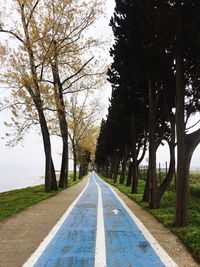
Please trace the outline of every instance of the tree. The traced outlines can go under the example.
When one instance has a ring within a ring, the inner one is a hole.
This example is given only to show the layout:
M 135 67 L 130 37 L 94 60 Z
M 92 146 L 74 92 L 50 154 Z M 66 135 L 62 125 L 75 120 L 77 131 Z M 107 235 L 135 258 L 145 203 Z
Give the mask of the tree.
M 115 43 L 111 51 L 114 61 L 112 65 L 113 71 L 112 83 L 114 82 L 115 88 L 119 87 L 126 88 L 130 86 L 135 94 L 136 99 L 144 99 L 141 103 L 145 104 L 149 114 L 149 127 L 148 131 L 149 145 L 149 167 L 147 188 L 150 187 L 150 192 L 148 199 L 152 208 L 158 207 L 160 203 L 160 199 L 172 180 L 175 162 L 174 153 L 175 142 L 174 133 L 175 124 L 173 108 L 176 107 L 177 149 L 178 153 L 177 166 L 177 189 L 176 222 L 177 226 L 183 226 L 187 224 L 188 220 L 188 198 L 189 194 L 188 185 L 188 178 L 190 161 L 194 150 L 199 142 L 199 130 L 188 135 L 186 123 L 187 124 L 189 116 L 199 111 L 199 90 L 197 89 L 199 85 L 199 55 L 198 51 L 199 37 L 199 19 L 198 14 L 200 6 L 198 1 L 137 1 L 133 1 L 116 1 L 116 8 L 111 23 L 115 37 Z M 171 160 L 170 165 L 170 170 L 163 183 L 158 187 L 156 176 L 156 149 L 163 140 L 168 140 L 170 151 Z M 144 87 L 137 81 L 145 81 Z M 133 147 L 133 156 L 135 153 L 135 141 Z M 146 94 L 150 100 L 146 101 L 145 94 Z M 133 82 L 137 82 L 136 87 Z
M 174 46 L 175 46 L 176 72 L 176 118 L 177 140 L 177 190 L 176 213 L 176 226 L 184 226 L 188 224 L 188 209 L 189 187 L 188 182 L 190 162 L 194 150 L 200 142 L 200 129 L 197 130 L 189 134 L 186 133 L 186 127 L 187 117 L 185 120 L 185 108 L 187 111 L 187 116 L 191 115 L 191 112 L 194 113 L 199 110 L 199 92 L 198 88 L 199 72 L 199 55 L 198 51 L 199 35 L 199 18 L 198 13 L 200 9 L 200 4 L 197 0 L 190 3 L 184 0 L 182 4 L 177 1 L 174 6 L 174 17 L 176 21 L 176 33 L 175 31 L 176 38 Z M 191 90 L 189 100 L 190 105 L 186 106 L 185 100 L 188 93 L 186 92 Z M 192 27 L 192 33 L 190 32 Z
M 134 7 L 136 6 L 130 1 L 124 1 L 122 4 L 120 1 L 116 1 L 116 6 L 114 15 L 111 19 L 111 24 L 115 37 L 115 41 L 116 41 L 111 50 L 111 56 L 113 56 L 114 61 L 112 65 L 109 80 L 113 85 L 113 89 L 119 92 L 121 97 L 119 98 L 124 100 L 124 106 L 129 108 L 128 114 L 129 118 L 129 136 L 128 140 L 129 148 L 129 152 L 131 156 L 131 161 L 129 165 L 129 172 L 127 182 L 127 186 L 132 183 L 132 194 L 137 192 L 138 177 L 137 172 L 137 157 L 136 144 L 139 142 L 145 131 L 147 105 L 146 96 L 146 87 L 145 83 L 146 79 L 145 74 L 142 78 L 138 74 L 145 66 L 143 58 L 144 58 L 143 53 L 141 53 L 140 44 L 137 39 L 137 31 L 134 30 L 138 28 L 137 18 L 138 18 L 137 12 Z
M 13 62 L 15 65 L 14 75 L 6 75 L 12 77 L 11 81 L 16 81 L 16 72 L 19 77 L 17 82 L 28 91 L 33 102 L 37 109 L 43 112 L 51 108 L 52 100 L 53 95 L 54 101 L 58 113 L 58 117 L 63 144 L 63 148 L 60 180 L 59 184 L 61 188 L 67 184 L 68 176 L 68 127 L 66 119 L 64 95 L 74 90 L 73 86 L 77 81 L 92 77 L 94 74 L 89 67 L 89 63 L 93 58 L 86 59 L 88 56 L 88 51 L 92 51 L 93 47 L 97 47 L 99 43 L 96 39 L 90 37 L 87 32 L 88 28 L 92 25 L 101 13 L 101 5 L 100 1 L 92 1 L 89 5 L 85 5 L 84 1 L 47 1 L 43 2 L 38 0 L 33 3 L 30 1 L 16 1 L 16 8 L 19 7 L 18 11 L 22 21 L 17 21 L 22 28 L 15 31 L 12 27 L 8 29 L 1 22 L 1 32 L 7 33 L 16 38 L 22 45 L 17 46 L 18 53 L 13 56 Z M 51 152 L 50 141 L 47 124 L 44 117 L 38 110 L 45 143 L 46 163 L 48 173 L 50 173 L 49 160 Z M 26 73 L 27 54 L 30 62 L 30 73 Z M 37 94 L 31 91 L 33 84 L 36 88 Z M 23 66 L 19 69 L 18 62 Z M 46 123 L 46 132 L 43 130 Z M 53 164 L 51 170 L 53 171 Z
M 132 162 L 130 165 L 127 185 L 130 185 L 131 176 L 135 177 L 132 184 L 132 193 L 137 192 L 136 152 L 136 146 L 135 137 L 136 125 L 138 125 L 137 116 L 141 122 L 140 106 L 143 105 L 143 114 L 149 114 L 149 125 L 148 129 L 143 128 L 139 131 L 148 133 L 149 147 L 149 180 L 147 183 L 147 188 L 150 188 L 148 198 L 151 208 L 156 208 L 158 205 L 157 201 L 158 191 L 156 175 L 156 151 L 158 146 L 165 137 L 166 125 L 168 119 L 166 115 L 167 113 L 162 107 L 164 94 L 168 96 L 167 91 L 170 90 L 171 83 L 166 81 L 166 73 L 168 74 L 167 78 L 169 81 L 173 80 L 173 58 L 165 48 L 163 38 L 160 34 L 160 26 L 161 20 L 158 14 L 161 14 L 160 5 L 149 0 L 148 4 L 135 1 L 134 4 L 130 1 L 123 2 L 123 4 L 117 1 L 114 17 L 112 18 L 111 23 L 116 38 L 116 42 L 112 50 L 112 55 L 114 55 L 113 72 L 116 84 L 123 84 L 123 88 L 131 87 L 131 93 L 125 95 L 132 95 L 132 146 Z M 171 114 L 171 110 L 174 106 L 174 101 L 171 101 L 171 95 L 167 111 Z M 144 120 L 144 124 L 147 122 L 144 115 Z M 169 93 L 174 96 L 173 92 Z
M 82 138 L 82 139 L 77 148 L 77 155 L 79 166 L 79 179 L 86 175 L 88 171 L 89 164 L 91 164 L 91 168 L 94 164 L 94 158 L 96 146 L 97 139 L 99 131 L 99 127 L 97 126 L 91 126 L 84 134 L 85 138 Z
M 74 167 L 74 180 L 76 180 L 76 174 L 78 159 L 79 158 L 78 153 L 83 147 L 89 151 L 90 151 L 90 157 L 94 159 L 94 149 L 96 146 L 96 135 L 98 131 L 95 126 L 99 119 L 102 111 L 102 107 L 99 97 L 92 101 L 93 93 L 86 91 L 78 101 L 77 93 L 72 94 L 69 101 L 67 105 L 67 109 L 66 111 L 69 124 L 69 138 L 70 138 L 73 157 Z
M 13 2 L 13 6 L 20 19 L 17 22 L 14 18 L 15 25 L 18 25 L 18 29 L 14 28 L 13 24 L 10 26 L 6 26 L 1 20 L 0 25 L 0 32 L 6 33 L 10 35 L 19 41 L 16 49 L 10 50 L 9 69 L 4 76 L 4 82 L 10 84 L 14 83 L 16 86 L 18 95 L 22 94 L 22 98 L 28 95 L 35 107 L 37 111 L 38 116 L 42 134 L 45 154 L 45 191 L 50 191 L 52 187 L 53 189 L 57 188 L 54 168 L 51 156 L 51 146 L 50 137 L 46 120 L 45 118 L 43 100 L 39 80 L 38 59 L 36 55 L 35 47 L 35 43 L 34 26 L 32 22 L 32 16 L 36 9 L 39 4 L 39 1 L 32 2 L 30 3 L 26 1 L 21 1 L 17 0 L 19 1 Z
M 81 1 L 78 2 L 70 0 L 72 1 L 57 1 L 56 3 L 53 1 L 47 4 L 46 9 L 48 10 L 48 14 L 45 20 L 46 24 L 52 29 L 45 38 L 42 38 L 40 46 L 46 56 L 43 66 L 43 72 L 41 78 L 41 82 L 47 82 L 53 85 L 53 90 L 55 103 L 58 114 L 61 135 L 62 137 L 63 147 L 61 169 L 59 187 L 66 187 L 68 179 L 68 125 L 66 115 L 66 111 L 64 95 L 75 90 L 79 91 L 79 89 L 74 89 L 74 85 L 77 81 L 85 79 L 86 76 L 92 75 L 91 70 L 88 65 L 94 57 L 90 57 L 88 60 L 82 59 L 87 57 L 86 50 L 91 49 L 92 46 L 97 46 L 98 42 L 94 38 L 86 37 L 85 33 L 94 23 L 100 13 L 100 2 L 96 1 L 90 1 L 90 6 L 85 6 L 85 3 Z M 51 25 L 48 25 L 50 20 Z

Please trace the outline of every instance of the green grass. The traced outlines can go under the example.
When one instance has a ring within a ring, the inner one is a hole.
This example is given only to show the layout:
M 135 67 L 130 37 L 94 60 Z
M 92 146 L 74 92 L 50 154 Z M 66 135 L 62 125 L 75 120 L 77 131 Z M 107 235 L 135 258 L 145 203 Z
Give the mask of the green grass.
M 137 203 L 150 213 L 168 228 L 174 232 L 182 241 L 190 251 L 198 262 L 200 262 L 200 187 L 199 180 L 194 178 L 194 174 L 191 179 L 192 180 L 190 188 L 189 214 L 189 219 L 190 223 L 187 227 L 179 228 L 175 227 L 174 221 L 175 215 L 175 192 L 171 187 L 170 190 L 165 193 L 162 199 L 160 208 L 154 210 L 149 208 L 147 203 L 142 202 L 142 197 L 145 184 L 145 180 L 139 180 L 138 194 L 131 195 L 131 188 L 124 185 L 120 185 L 118 181 L 115 185 L 114 181 L 101 176 L 104 180 L 118 188 L 122 192 L 126 194 L 126 195 Z
M 1 221 L 10 216 L 17 213 L 22 210 L 38 202 L 53 196 L 57 194 L 64 189 L 59 189 L 58 191 L 54 191 L 46 193 L 44 190 L 44 185 L 39 185 L 37 186 L 14 190 L 2 193 L 0 193 L 0 221 Z M 75 183 L 70 177 L 68 186 L 70 187 L 74 185 L 80 181 L 80 180 L 75 181 Z
M 200 173 L 196 172 L 190 172 L 190 177 L 189 178 L 191 186 L 192 185 L 199 186 L 200 188 Z

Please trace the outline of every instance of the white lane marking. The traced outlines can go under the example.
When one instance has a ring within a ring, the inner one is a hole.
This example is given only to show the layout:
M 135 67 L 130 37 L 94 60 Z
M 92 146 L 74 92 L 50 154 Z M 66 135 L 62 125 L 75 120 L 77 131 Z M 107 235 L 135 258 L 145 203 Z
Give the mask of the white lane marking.
M 105 239 L 105 234 L 104 223 L 103 206 L 101 189 L 99 185 L 96 181 L 93 173 L 93 179 L 97 186 L 98 190 L 98 201 L 97 220 L 97 228 L 96 239 L 95 258 L 95 267 L 106 267 L 106 258 Z
M 117 215 L 121 212 L 119 210 L 115 209 L 113 209 L 112 212 L 116 215 Z
M 88 187 L 91 176 L 88 179 L 88 181 L 84 189 L 72 203 L 67 210 L 55 225 L 44 240 L 42 242 L 36 250 L 24 264 L 22 267 L 30 267 L 34 266 L 34 265 L 40 257 L 48 245 L 56 234 L 63 223 L 79 200 L 87 188 Z
M 167 253 L 160 245 L 152 235 L 149 231 L 144 225 L 134 214 L 128 207 L 125 203 L 117 194 L 109 184 L 108 184 L 96 175 L 98 179 L 108 186 L 119 201 L 128 213 L 132 219 L 135 223 L 142 233 L 153 249 L 159 257 L 163 263 L 166 267 L 179 267 Z

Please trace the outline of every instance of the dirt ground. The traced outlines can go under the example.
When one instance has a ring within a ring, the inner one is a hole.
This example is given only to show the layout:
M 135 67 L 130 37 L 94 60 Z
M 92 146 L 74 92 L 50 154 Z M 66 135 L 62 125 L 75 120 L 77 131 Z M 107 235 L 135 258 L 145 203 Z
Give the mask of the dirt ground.
M 69 189 L 63 191 L 57 195 L 32 206 L 0 223 L 0 267 L 20 267 L 30 256 L 36 249 L 59 219 L 79 194 L 85 186 L 87 182 L 87 179 L 85 179 Z M 167 229 L 154 218 L 123 194 L 116 189 L 115 190 L 128 206 L 150 231 L 155 238 L 180 267 L 192 267 L 199 266 L 181 243 L 178 238 Z

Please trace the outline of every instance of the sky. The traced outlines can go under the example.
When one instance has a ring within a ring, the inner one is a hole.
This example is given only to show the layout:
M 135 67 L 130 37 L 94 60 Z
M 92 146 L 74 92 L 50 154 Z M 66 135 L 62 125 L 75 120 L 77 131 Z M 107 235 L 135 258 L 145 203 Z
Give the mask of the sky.
M 9 189 L 10 184 L 13 183 L 17 187 L 21 187 L 21 184 L 30 183 L 30 179 L 34 178 L 36 182 L 35 177 L 42 176 L 44 173 L 44 154 L 42 141 L 41 136 L 36 133 L 32 131 L 27 135 L 22 143 L 13 148 L 5 147 L 5 141 L 0 139 L 0 191 L 5 191 L 3 190 Z M 93 30 L 92 34 L 96 35 L 101 36 L 110 40 L 110 46 L 113 41 L 112 29 L 108 26 L 110 18 L 113 13 L 115 3 L 114 0 L 107 0 L 105 6 L 105 12 L 106 16 L 100 19 L 96 26 Z M 56 170 L 59 170 L 60 166 L 60 154 L 61 143 L 59 137 L 52 137 L 52 144 L 53 158 L 55 165 Z M 166 146 L 158 148 L 157 158 L 157 162 L 160 162 L 163 167 L 165 166 L 165 161 L 169 161 L 168 150 Z M 109 101 L 108 100 L 111 94 L 111 87 L 108 83 L 102 90 L 101 94 L 103 103 L 105 107 L 104 116 L 105 116 Z M 5 121 L 9 121 L 9 111 L 7 110 L 2 111 L 4 112 L 0 112 L 0 138 L 5 135 L 6 129 L 3 123 Z M 200 165 L 199 161 L 200 157 L 200 146 L 198 146 L 193 156 L 192 160 L 191 165 L 193 169 L 197 169 Z M 111 59 L 109 59 L 109 50 L 102 52 L 104 56 L 108 58 L 111 63 Z M 142 164 L 147 164 L 147 156 Z M 0 97 L 4 93 L 0 91 Z M 72 167 L 72 164 L 69 165 Z

